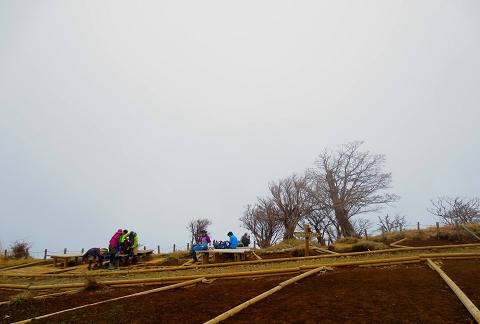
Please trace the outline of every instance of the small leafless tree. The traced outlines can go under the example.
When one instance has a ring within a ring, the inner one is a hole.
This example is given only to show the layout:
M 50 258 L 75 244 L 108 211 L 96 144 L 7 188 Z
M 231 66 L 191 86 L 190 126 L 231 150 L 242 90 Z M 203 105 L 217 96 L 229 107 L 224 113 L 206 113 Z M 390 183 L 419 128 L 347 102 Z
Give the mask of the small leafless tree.
M 341 236 L 352 236 L 356 234 L 350 218 L 356 215 L 380 210 L 386 204 L 393 202 L 399 198 L 395 195 L 384 191 L 390 188 L 391 180 L 391 173 L 384 172 L 385 156 L 380 154 L 373 154 L 368 151 L 360 151 L 363 142 L 353 142 L 340 146 L 336 151 L 326 150 L 321 153 L 315 163 L 315 168 L 306 172 L 311 184 L 311 189 L 317 205 L 330 208 L 334 211 L 335 217 L 339 227 Z
M 335 219 L 334 215 L 331 209 L 318 206 L 316 206 L 310 210 L 310 211 L 305 217 L 305 219 L 311 227 L 315 234 L 317 238 L 318 243 L 324 245 L 328 241 L 334 241 L 338 233 L 338 228 Z
M 371 228 L 373 224 L 372 223 L 368 218 L 360 217 L 361 218 L 353 219 L 351 222 L 357 237 L 358 236 L 361 237 L 367 231 Z
M 399 231 L 403 228 L 405 228 L 407 222 L 406 221 L 405 216 L 400 216 L 402 215 L 397 214 L 393 217 L 392 217 L 387 214 L 384 216 L 378 216 L 378 223 L 379 229 L 384 231 L 385 232 L 392 232 Z
M 434 215 L 439 217 L 444 224 L 453 225 L 457 222 L 460 224 L 479 223 L 480 221 L 480 199 L 476 197 L 469 199 L 457 197 L 453 198 L 449 197 L 440 197 L 435 200 L 431 199 L 432 207 L 427 209 L 427 211 Z
M 209 219 L 205 218 L 199 218 L 190 221 L 187 227 L 191 236 L 191 245 L 195 244 L 194 243 L 198 244 L 200 240 L 202 231 L 207 231 L 208 226 L 212 224 L 212 223 Z
M 290 239 L 294 237 L 294 232 L 297 226 L 307 214 L 311 211 L 312 207 L 306 184 L 306 179 L 302 176 L 293 175 L 276 182 L 269 183 L 269 188 L 271 195 L 271 199 L 278 213 L 278 218 L 284 228 L 284 239 Z
M 16 258 L 14 259 L 26 258 L 30 257 L 29 249 L 31 248 L 31 243 L 21 240 L 17 240 L 19 241 L 15 241 L 11 246 L 10 244 L 10 253 L 11 257 Z
M 243 215 L 240 219 L 242 226 L 251 232 L 259 246 L 259 247 L 264 248 L 270 246 L 276 242 L 281 235 L 282 231 L 282 225 L 279 221 L 278 217 L 278 213 L 272 201 L 264 198 L 259 198 L 257 203 L 254 205 L 248 205 Z

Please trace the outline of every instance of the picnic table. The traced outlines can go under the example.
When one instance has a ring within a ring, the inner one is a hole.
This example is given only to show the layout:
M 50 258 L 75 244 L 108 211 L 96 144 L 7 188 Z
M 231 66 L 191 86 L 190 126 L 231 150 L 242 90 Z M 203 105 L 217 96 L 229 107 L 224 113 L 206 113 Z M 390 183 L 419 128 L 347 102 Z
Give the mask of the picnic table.
M 63 261 L 63 268 L 66 268 L 66 266 L 69 260 L 74 260 L 77 265 L 79 260 L 79 259 L 83 257 L 83 254 L 81 253 L 65 253 L 63 254 L 52 254 L 48 255 L 54 260 L 54 267 L 56 267 L 58 263 L 59 259 L 62 263 Z
M 239 247 L 241 248 L 231 249 L 214 249 L 195 251 L 198 253 L 200 253 L 201 257 L 201 263 L 204 264 L 208 264 L 209 262 L 209 257 L 212 253 L 214 261 L 213 262 L 215 263 L 217 256 L 221 254 L 233 254 L 234 258 L 234 262 L 237 262 L 242 261 L 246 259 L 246 252 L 250 253 L 250 248 L 243 248 Z
M 149 256 L 153 254 L 154 250 L 150 249 L 148 250 L 138 250 L 137 255 L 140 258 Z M 118 257 L 121 258 L 132 256 L 129 254 L 119 254 Z

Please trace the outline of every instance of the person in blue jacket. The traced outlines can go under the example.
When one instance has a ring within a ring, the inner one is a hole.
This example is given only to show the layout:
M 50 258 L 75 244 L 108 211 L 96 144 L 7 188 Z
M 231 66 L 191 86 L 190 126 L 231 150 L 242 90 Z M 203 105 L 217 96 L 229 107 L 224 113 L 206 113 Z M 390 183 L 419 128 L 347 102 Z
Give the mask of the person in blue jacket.
M 229 240 L 229 248 L 232 249 L 236 249 L 238 245 L 238 240 L 236 236 L 231 232 L 228 232 Z

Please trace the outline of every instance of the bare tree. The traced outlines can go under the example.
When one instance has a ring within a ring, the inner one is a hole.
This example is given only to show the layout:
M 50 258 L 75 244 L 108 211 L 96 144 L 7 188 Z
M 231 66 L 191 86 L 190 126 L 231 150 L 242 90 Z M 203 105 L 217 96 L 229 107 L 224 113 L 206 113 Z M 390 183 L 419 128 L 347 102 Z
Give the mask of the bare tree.
M 294 237 L 294 232 L 297 226 L 306 215 L 311 211 L 312 207 L 306 184 L 306 180 L 304 176 L 300 177 L 296 175 L 292 175 L 279 181 L 270 183 L 269 188 L 271 195 L 271 199 L 278 213 L 278 217 L 284 228 L 284 239 L 290 239 Z
M 359 217 L 361 218 L 353 219 L 351 222 L 353 227 L 356 234 L 356 236 L 361 236 L 372 227 L 372 222 L 367 218 Z
M 457 221 L 459 224 L 480 223 L 480 199 L 476 197 L 469 199 L 457 197 L 453 198 L 449 197 L 440 197 L 435 200 L 431 199 L 432 207 L 427 209 L 427 211 L 436 216 L 440 217 L 441 221 L 445 224 L 454 225 Z
M 380 154 L 372 154 L 368 151 L 361 151 L 360 148 L 363 142 L 353 142 L 340 146 L 336 151 L 326 150 L 321 153 L 315 163 L 315 168 L 306 172 L 311 184 L 311 191 L 317 205 L 333 209 L 339 227 L 341 236 L 352 236 L 356 234 L 350 218 L 356 215 L 364 213 L 378 211 L 386 204 L 393 202 L 399 198 L 395 195 L 384 191 L 390 188 L 391 180 L 391 173 L 384 172 L 385 156 Z
M 334 234 L 337 232 L 337 226 L 332 210 L 328 208 L 324 208 L 316 206 L 318 208 L 312 208 L 310 212 L 306 214 L 305 219 L 309 224 L 313 230 L 316 235 L 318 243 L 324 245 L 326 241 L 333 241 L 337 235 Z
M 242 226 L 251 232 L 259 246 L 263 248 L 270 246 L 276 242 L 282 233 L 282 225 L 277 217 L 278 213 L 272 201 L 264 198 L 259 198 L 257 203 L 254 205 L 248 205 L 243 215 L 240 219 Z
M 203 231 L 207 231 L 208 226 L 212 224 L 212 223 L 209 219 L 203 218 L 199 218 L 190 221 L 187 227 L 191 236 L 191 245 L 195 244 L 194 243 L 198 244 L 201 237 L 201 232 Z
M 406 221 L 405 216 L 400 216 L 402 215 L 397 214 L 393 217 L 392 217 L 387 214 L 384 216 L 378 216 L 378 223 L 379 229 L 384 231 L 385 232 L 392 232 L 399 231 L 406 226 Z

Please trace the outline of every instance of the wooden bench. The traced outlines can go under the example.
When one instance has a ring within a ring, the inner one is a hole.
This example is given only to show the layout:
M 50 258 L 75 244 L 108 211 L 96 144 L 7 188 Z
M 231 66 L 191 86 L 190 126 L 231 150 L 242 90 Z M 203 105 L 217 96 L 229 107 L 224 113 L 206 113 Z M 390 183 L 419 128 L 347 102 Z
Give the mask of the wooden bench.
M 56 267 L 58 263 L 58 261 L 63 262 L 63 268 L 66 268 L 67 264 L 69 260 L 74 260 L 76 265 L 77 264 L 78 264 L 79 259 L 83 257 L 83 254 L 79 253 L 67 253 L 65 254 L 53 254 L 49 255 L 54 261 L 54 267 Z
M 154 250 L 148 249 L 150 250 L 138 250 L 137 255 L 138 258 L 145 258 L 153 254 Z M 122 259 L 123 258 L 127 258 L 131 256 L 130 254 L 120 254 L 119 253 L 118 258 Z
M 212 253 L 214 261 L 213 262 L 215 263 L 217 256 L 221 254 L 233 254 L 234 258 L 234 262 L 237 262 L 242 261 L 246 259 L 246 253 L 250 253 L 250 248 L 239 248 L 235 249 L 214 249 L 195 251 L 198 253 L 200 253 L 201 257 L 201 263 L 204 264 L 208 264 L 209 262 L 209 257 Z

